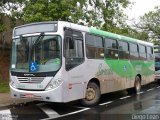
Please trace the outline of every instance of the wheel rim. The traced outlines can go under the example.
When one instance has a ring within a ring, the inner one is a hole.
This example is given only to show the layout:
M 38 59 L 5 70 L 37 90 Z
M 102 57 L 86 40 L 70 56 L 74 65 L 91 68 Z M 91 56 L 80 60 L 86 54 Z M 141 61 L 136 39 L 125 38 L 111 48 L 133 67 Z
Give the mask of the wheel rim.
M 95 92 L 94 88 L 89 87 L 88 89 L 87 87 L 86 96 L 86 100 L 90 101 L 94 99 L 96 95 L 96 90 Z

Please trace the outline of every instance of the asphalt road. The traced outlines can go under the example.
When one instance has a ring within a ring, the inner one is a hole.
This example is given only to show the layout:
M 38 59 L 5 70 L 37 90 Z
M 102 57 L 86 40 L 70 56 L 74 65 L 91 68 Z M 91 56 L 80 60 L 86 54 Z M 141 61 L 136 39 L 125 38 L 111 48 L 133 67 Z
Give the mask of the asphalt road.
M 34 101 L 36 102 L 31 102 L 24 104 L 20 104 L 8 107 L 6 107 L 0 108 L 0 120 L 38 120 L 36 119 L 50 120 L 54 119 L 59 120 L 160 120 L 160 86 L 157 86 L 159 85 L 154 83 L 144 86 L 139 94 L 135 94 L 132 92 L 121 91 L 102 95 L 100 102 L 97 106 L 93 107 L 82 107 L 77 101 L 65 104 L 52 103 L 40 102 Z

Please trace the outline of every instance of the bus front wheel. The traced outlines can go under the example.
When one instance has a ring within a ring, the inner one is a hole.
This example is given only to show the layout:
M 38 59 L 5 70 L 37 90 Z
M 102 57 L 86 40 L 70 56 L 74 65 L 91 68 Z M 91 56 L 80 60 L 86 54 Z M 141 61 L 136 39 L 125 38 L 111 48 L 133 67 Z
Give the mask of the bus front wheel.
M 99 86 L 95 83 L 94 82 L 90 82 L 87 87 L 86 91 L 85 98 L 80 100 L 80 103 L 84 106 L 92 106 L 96 105 L 99 101 L 101 95 Z
M 135 93 L 139 93 L 141 89 L 141 80 L 139 76 L 136 76 L 135 80 L 134 91 Z

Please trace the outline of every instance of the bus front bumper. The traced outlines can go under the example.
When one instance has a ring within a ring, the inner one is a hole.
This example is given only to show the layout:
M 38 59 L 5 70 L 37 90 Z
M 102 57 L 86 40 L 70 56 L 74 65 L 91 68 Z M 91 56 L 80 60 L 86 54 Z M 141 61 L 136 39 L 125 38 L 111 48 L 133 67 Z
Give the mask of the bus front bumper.
M 10 93 L 12 98 L 21 99 L 25 99 L 38 100 L 42 101 L 55 102 L 64 102 L 62 98 L 62 93 L 61 89 L 62 91 L 61 87 L 63 86 L 60 86 L 54 89 L 46 91 L 33 91 L 23 90 L 17 89 L 13 87 L 10 85 Z

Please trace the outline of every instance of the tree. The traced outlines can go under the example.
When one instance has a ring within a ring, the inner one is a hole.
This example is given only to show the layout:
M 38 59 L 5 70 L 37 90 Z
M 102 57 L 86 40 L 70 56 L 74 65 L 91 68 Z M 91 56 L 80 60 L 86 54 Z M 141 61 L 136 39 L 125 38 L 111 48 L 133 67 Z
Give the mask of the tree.
M 123 13 L 123 9 L 129 6 L 132 3 L 128 0 L 78 0 L 80 1 L 74 0 L 25 0 L 27 1 L 21 0 L 3 0 L 0 2 L 0 6 L 2 6 L 0 10 L 4 12 L 5 10 L 10 11 L 10 15 L 13 20 L 13 24 L 16 19 L 21 19 L 26 23 L 34 22 L 47 21 L 55 21 L 59 20 L 68 21 L 81 24 L 86 24 L 89 26 L 93 26 L 99 28 L 103 30 L 136 38 L 145 38 L 146 40 L 147 36 L 146 32 L 144 32 L 140 33 L 133 29 L 128 26 L 125 21 L 126 21 L 127 16 Z M 22 9 L 17 9 L 20 7 Z
M 45 21 L 52 20 L 59 20 L 70 21 L 76 23 L 80 22 L 80 20 L 82 24 L 87 24 L 88 26 L 92 26 L 96 27 L 101 28 L 104 30 L 107 30 L 112 32 L 112 27 L 123 27 L 120 25 L 124 24 L 125 16 L 122 9 L 127 7 L 130 3 L 129 0 L 102 0 L 78 0 L 80 1 L 74 0 L 29 0 L 28 4 L 26 5 L 25 6 L 24 11 L 24 15 L 23 17 L 24 21 L 29 22 Z
M 10 17 L 12 22 L 11 26 L 12 28 L 15 27 L 16 18 L 17 19 L 21 19 L 22 15 L 22 10 L 24 9 L 22 9 L 26 4 L 28 1 L 20 0 L 1 0 L 0 3 L 0 11 L 1 17 L 5 14 L 6 14 Z M 5 27 L 2 22 L 1 22 L 4 27 Z
M 19 0 L 1 0 L 0 3 L 0 13 L 4 13 L 8 15 L 12 16 L 16 18 L 19 18 L 21 13 L 22 13 L 22 10 L 23 6 L 29 1 Z M 15 14 L 16 12 L 17 14 L 18 15 Z
M 130 0 L 87 0 L 89 1 L 85 2 L 84 9 L 84 22 L 85 20 L 87 24 L 88 23 L 89 26 L 93 26 L 104 29 L 105 30 L 113 32 L 113 27 L 122 28 L 122 24 L 123 26 L 125 22 L 124 22 L 126 17 L 128 17 L 123 14 L 123 8 L 129 7 L 127 6 L 131 4 L 129 1 Z
M 123 12 L 123 8 L 125 8 L 132 4 L 127 0 L 79 0 L 77 3 L 77 0 L 67 0 L 69 1 L 63 0 L 29 0 L 27 4 L 25 6 L 23 10 L 23 19 L 26 23 L 44 21 L 58 21 L 56 20 L 70 21 L 76 23 L 82 24 L 86 24 L 90 26 L 96 27 L 106 31 L 112 32 L 135 38 L 144 40 L 148 39 L 148 34 L 145 32 L 140 32 L 133 29 L 126 24 L 126 21 L 127 17 Z
M 0 33 L 4 31 L 5 30 L 5 26 L 3 22 L 3 16 L 2 18 L 3 14 L 1 12 L 0 14 Z
M 140 30 L 147 33 L 149 36 L 148 40 L 153 42 L 157 44 L 160 44 L 160 6 L 158 7 L 157 5 L 154 10 L 149 12 L 140 18 L 140 22 L 137 24 L 135 24 L 135 27 Z
M 75 0 L 36 0 L 32 1 L 30 0 L 23 10 L 24 10 L 24 13 L 23 20 L 28 23 L 31 22 L 47 21 L 54 20 L 54 21 L 59 20 L 70 21 L 74 22 L 78 22 L 80 18 L 82 15 L 82 5 L 84 2 L 84 0 L 79 0 L 79 2 L 78 2 Z
M 137 29 L 133 28 L 130 26 L 127 25 L 122 28 L 113 27 L 113 31 L 118 34 L 119 34 L 130 37 L 141 40 L 145 41 L 149 41 L 148 40 L 149 37 L 147 32 L 143 31 L 138 31 Z

